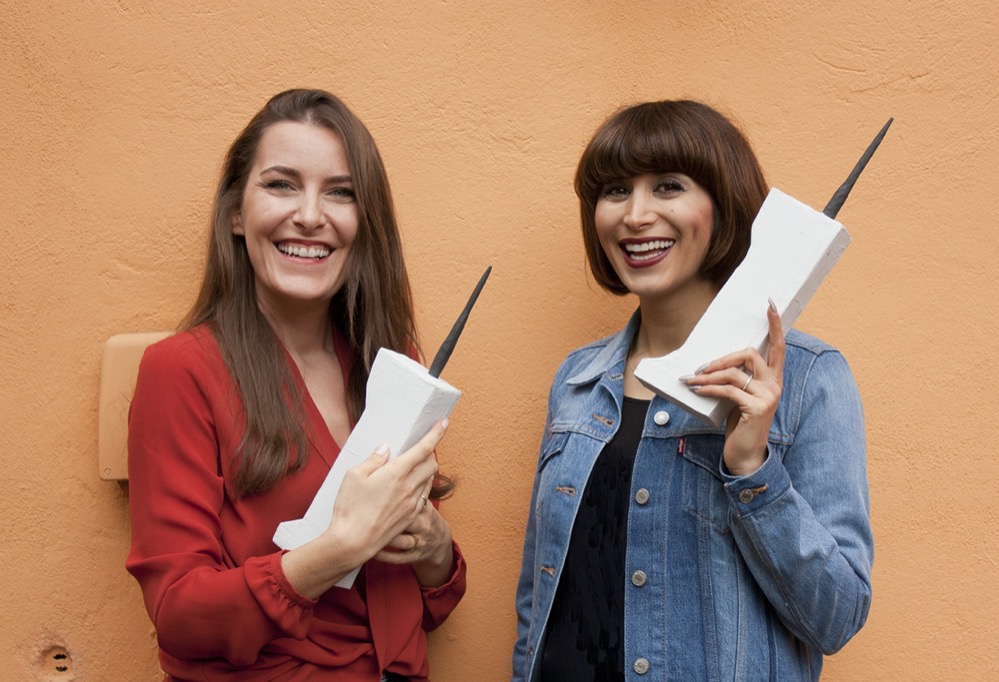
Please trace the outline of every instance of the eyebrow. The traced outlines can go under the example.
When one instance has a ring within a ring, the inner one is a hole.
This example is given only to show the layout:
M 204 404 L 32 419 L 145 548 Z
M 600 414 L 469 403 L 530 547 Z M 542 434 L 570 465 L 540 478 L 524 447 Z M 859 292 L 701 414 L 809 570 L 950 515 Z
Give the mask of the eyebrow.
M 299 171 L 293 168 L 280 165 L 275 165 L 261 170 L 260 175 L 270 172 L 276 172 L 284 174 L 297 179 L 301 177 Z M 349 175 L 337 175 L 328 177 L 324 179 L 324 184 L 332 184 L 351 183 L 353 178 Z

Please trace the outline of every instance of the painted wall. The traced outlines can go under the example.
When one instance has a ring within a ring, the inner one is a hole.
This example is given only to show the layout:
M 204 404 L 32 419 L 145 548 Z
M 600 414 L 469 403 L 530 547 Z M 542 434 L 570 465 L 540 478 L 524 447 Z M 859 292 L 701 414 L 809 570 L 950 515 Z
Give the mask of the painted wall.
M 200 271 L 209 200 L 222 154 L 237 131 L 269 95 L 291 86 L 327 87 L 344 97 L 372 129 L 390 169 L 425 344 L 435 348 L 484 264 L 495 271 L 445 378 L 465 391 L 441 453 L 445 468 L 461 478 L 460 492 L 445 506 L 470 562 L 470 593 L 431 645 L 435 680 L 500 680 L 507 676 L 520 545 L 548 384 L 559 361 L 572 348 L 620 327 L 634 303 L 603 294 L 586 274 L 571 180 L 578 153 L 598 123 L 621 103 L 687 96 L 703 99 L 735 115 L 755 145 L 772 184 L 820 208 L 889 114 L 897 121 L 841 215 L 855 240 L 798 324 L 844 349 L 866 401 L 876 556 L 873 608 L 866 629 L 827 665 L 826 680 L 990 680 L 999 675 L 996 499 L 997 343 L 999 108 L 999 6 L 990 0 L 955 3 L 897 0 L 699 2 L 506 0 L 502 2 L 250 2 L 238 3 L 3 0 L 0 30 L 0 382 L 0 506 L 4 588 L 0 593 L 0 666 L 6 679 L 157 680 L 154 637 L 135 585 L 121 567 L 127 550 L 127 492 L 96 477 L 97 399 L 102 342 L 115 333 L 171 329 L 192 299 Z

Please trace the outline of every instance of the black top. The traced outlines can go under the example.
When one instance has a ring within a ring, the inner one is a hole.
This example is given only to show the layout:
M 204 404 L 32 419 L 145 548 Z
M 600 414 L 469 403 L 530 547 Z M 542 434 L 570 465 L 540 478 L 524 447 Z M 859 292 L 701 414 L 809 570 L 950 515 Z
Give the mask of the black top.
M 624 680 L 624 603 L 627 526 L 632 470 L 650 401 L 625 397 L 619 430 L 603 449 L 595 462 L 577 513 L 566 558 L 545 633 L 540 672 L 542 682 L 615 682 Z

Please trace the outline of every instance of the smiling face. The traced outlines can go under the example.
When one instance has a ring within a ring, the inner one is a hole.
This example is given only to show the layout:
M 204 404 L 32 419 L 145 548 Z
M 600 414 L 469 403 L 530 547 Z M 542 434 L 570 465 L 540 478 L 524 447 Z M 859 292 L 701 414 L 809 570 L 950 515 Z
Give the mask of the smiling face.
M 358 228 L 358 210 L 349 166 L 341 138 L 328 128 L 294 121 L 281 121 L 268 127 L 261 137 L 244 189 L 239 209 L 232 215 L 232 233 L 245 239 L 247 251 L 254 271 L 257 300 L 263 311 L 274 311 L 310 303 L 326 306 L 344 283 L 347 263 Z
M 594 218 L 597 238 L 612 267 L 629 292 L 636 294 L 646 304 L 674 297 L 686 298 L 691 303 L 703 301 L 706 306 L 716 292 L 716 285 L 701 275 L 700 271 L 711 240 L 714 218 L 713 202 L 708 192 L 686 175 L 677 172 L 639 175 L 605 185 L 596 203 Z

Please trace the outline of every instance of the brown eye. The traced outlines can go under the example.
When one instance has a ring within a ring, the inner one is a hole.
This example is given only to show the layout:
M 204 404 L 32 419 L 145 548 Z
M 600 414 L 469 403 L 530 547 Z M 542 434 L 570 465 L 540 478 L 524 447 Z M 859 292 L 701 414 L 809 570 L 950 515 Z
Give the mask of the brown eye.
M 601 197 L 623 197 L 629 195 L 629 190 L 626 186 L 619 184 L 609 184 L 604 186 L 601 192 Z
M 682 191 L 683 187 L 681 183 L 674 179 L 662 179 L 655 189 L 660 192 L 668 193 Z

